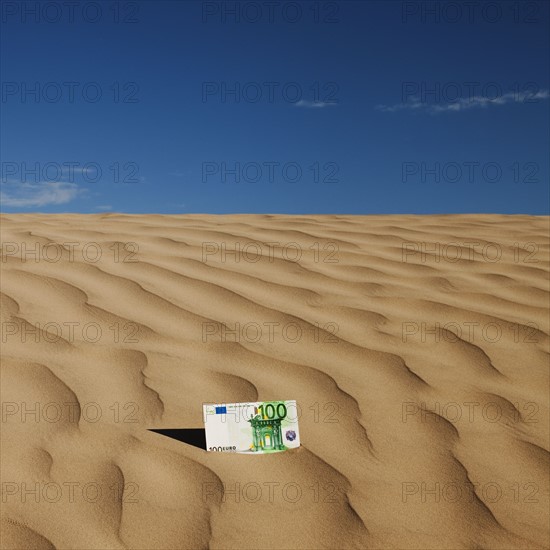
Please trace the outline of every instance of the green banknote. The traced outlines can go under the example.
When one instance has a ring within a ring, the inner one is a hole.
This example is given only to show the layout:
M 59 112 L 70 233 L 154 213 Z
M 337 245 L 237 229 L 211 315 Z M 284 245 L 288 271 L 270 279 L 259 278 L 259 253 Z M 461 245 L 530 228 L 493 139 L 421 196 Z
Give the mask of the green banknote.
M 283 451 L 290 448 L 296 448 L 300 446 L 300 440 L 298 426 L 298 412 L 295 400 L 243 403 L 215 404 L 203 404 L 207 451 L 260 454 Z

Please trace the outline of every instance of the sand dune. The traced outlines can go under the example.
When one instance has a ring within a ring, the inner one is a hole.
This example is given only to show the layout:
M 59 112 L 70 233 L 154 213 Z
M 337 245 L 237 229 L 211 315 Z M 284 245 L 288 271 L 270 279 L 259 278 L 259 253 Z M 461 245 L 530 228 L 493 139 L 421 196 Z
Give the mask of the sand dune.
M 460 216 L 104 215 L 19 215 L 1 216 L 2 426 L 2 548 L 112 549 L 259 548 L 539 549 L 549 547 L 549 221 L 548 217 L 469 215 Z M 302 445 L 297 451 L 254 457 L 211 453 L 151 432 L 147 428 L 202 428 L 202 402 L 296 399 L 301 408 L 300 428 Z

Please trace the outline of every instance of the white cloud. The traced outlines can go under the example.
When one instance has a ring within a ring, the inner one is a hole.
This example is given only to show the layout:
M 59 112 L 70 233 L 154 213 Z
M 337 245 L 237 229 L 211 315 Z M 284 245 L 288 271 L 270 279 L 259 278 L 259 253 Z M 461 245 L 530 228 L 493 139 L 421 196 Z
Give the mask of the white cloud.
M 309 101 L 305 100 L 301 100 L 295 103 L 296 108 L 297 107 L 312 108 L 322 108 L 331 106 L 335 106 L 338 104 L 335 102 Z
M 111 205 L 99 205 L 95 207 L 96 210 L 103 211 L 109 211 L 113 209 L 113 206 Z
M 2 191 L 0 191 L 0 205 L 5 206 L 19 208 L 41 207 L 51 205 L 65 204 L 75 199 L 82 192 L 76 184 L 62 181 L 31 183 L 24 183 L 17 181 L 6 181 L 2 186 Z
M 525 92 L 517 94 L 512 92 L 505 94 L 493 99 L 482 96 L 474 96 L 467 98 L 461 98 L 456 101 L 451 103 L 440 104 L 422 103 L 418 97 L 412 98 L 410 102 L 397 104 L 389 106 L 385 105 L 377 105 L 375 109 L 385 112 L 394 112 L 400 110 L 416 110 L 422 112 L 434 113 L 449 112 L 456 112 L 474 108 L 485 108 L 492 105 L 502 105 L 510 103 L 533 103 L 550 97 L 549 90 L 542 90 L 534 94 Z

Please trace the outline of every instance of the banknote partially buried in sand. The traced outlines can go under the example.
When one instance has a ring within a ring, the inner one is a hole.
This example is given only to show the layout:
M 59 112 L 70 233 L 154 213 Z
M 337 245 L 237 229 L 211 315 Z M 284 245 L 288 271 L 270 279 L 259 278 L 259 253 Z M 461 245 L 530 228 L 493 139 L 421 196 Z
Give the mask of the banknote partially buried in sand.
M 251 453 L 260 454 L 284 451 L 290 448 L 296 448 L 300 446 L 300 442 L 298 426 L 298 412 L 296 401 L 271 401 L 247 403 L 213 404 L 203 404 L 203 409 L 206 434 L 207 451 L 224 452 Z

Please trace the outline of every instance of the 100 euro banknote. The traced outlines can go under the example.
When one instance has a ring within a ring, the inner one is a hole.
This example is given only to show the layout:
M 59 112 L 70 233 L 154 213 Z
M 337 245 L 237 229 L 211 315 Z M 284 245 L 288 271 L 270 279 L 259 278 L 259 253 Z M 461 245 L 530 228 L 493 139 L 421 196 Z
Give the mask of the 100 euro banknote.
M 300 442 L 298 426 L 298 412 L 295 400 L 243 403 L 217 404 L 204 404 L 203 408 L 206 436 L 207 451 L 248 453 L 257 454 L 283 451 L 289 448 L 296 448 L 300 446 Z

